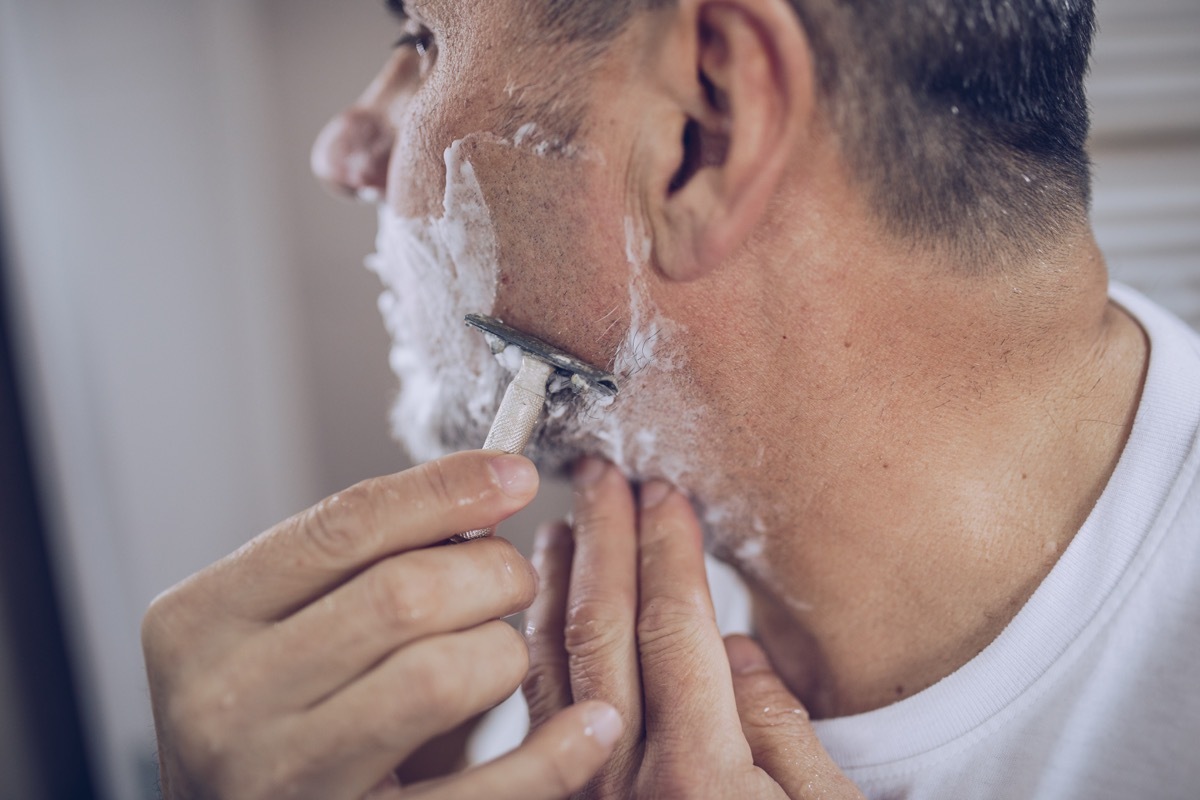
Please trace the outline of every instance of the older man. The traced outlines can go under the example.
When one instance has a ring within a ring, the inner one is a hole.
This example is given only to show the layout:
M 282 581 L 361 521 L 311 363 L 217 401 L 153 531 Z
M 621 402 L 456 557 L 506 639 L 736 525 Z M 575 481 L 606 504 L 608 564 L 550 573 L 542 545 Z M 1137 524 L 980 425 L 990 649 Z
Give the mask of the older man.
M 279 526 L 161 598 L 146 617 L 145 636 L 167 797 L 558 797 L 581 791 L 588 797 L 1187 797 L 1199 783 L 1200 695 L 1191 676 L 1200 654 L 1200 447 L 1200 343 L 1186 327 L 1129 290 L 1112 288 L 1088 223 L 1087 111 L 1081 88 L 1094 24 L 1091 3 L 1065 0 L 489 0 L 392 0 L 403 31 L 395 52 L 365 94 L 324 131 L 313 156 L 317 174 L 347 192 L 381 202 L 378 270 L 401 388 L 395 428 L 425 466 L 358 486 Z M 545 469 L 571 464 L 577 489 L 573 522 L 541 531 L 535 572 L 502 540 L 435 548 L 454 533 L 494 524 L 530 501 L 538 479 L 528 460 L 478 452 L 442 455 L 481 442 L 508 373 L 460 322 L 466 312 L 489 312 L 590 362 L 612 366 L 623 386 L 615 402 L 557 387 L 531 453 Z M 534 733 L 508 757 L 431 783 L 400 787 L 391 770 L 419 745 L 500 701 L 524 680 Z M 713 551 L 746 579 L 753 637 L 720 637 L 705 578 L 702 528 Z M 530 605 L 525 644 L 498 619 Z

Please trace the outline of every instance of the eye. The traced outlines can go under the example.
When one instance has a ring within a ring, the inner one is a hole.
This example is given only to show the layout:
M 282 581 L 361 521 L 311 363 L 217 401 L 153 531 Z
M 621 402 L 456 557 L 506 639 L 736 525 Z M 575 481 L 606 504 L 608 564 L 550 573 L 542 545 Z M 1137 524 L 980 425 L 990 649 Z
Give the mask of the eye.
M 412 48 L 419 56 L 424 57 L 432 48 L 434 43 L 432 33 L 423 28 L 417 31 L 405 33 L 397 39 L 393 46 L 397 49 L 404 48 Z

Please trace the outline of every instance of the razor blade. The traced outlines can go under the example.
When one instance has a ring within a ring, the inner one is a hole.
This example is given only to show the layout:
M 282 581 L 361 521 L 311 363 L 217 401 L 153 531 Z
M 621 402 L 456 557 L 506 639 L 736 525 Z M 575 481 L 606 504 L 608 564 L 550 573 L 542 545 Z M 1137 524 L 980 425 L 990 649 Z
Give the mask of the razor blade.
M 465 319 L 466 324 L 494 337 L 493 352 L 500 352 L 510 345 L 515 345 L 526 355 L 533 357 L 551 366 L 560 375 L 576 383 L 581 380 L 589 387 L 608 396 L 615 396 L 618 392 L 617 380 L 613 374 L 603 371 L 533 336 L 516 329 L 495 318 L 479 314 L 468 314 Z

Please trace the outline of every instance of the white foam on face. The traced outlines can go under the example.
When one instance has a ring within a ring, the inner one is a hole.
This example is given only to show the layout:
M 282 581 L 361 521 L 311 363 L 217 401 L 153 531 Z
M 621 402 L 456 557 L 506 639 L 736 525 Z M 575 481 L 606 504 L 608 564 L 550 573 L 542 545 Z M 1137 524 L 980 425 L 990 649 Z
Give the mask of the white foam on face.
M 484 338 L 461 322 L 468 313 L 491 314 L 496 302 L 499 247 L 483 191 L 463 150 L 464 138 L 445 150 L 446 183 L 441 216 L 422 219 L 401 218 L 387 209 L 381 209 L 377 251 L 367 262 L 386 285 L 379 306 L 393 341 L 390 362 L 402 385 L 392 416 L 394 430 L 416 459 L 426 459 L 482 444 L 512 369 L 519 366 L 515 347 L 493 355 Z M 622 387 L 617 398 L 586 390 L 579 382 L 556 378 L 552 383 L 548 417 L 526 452 L 550 467 L 562 466 L 587 453 L 607 457 L 633 478 L 663 477 L 686 489 L 699 410 L 689 407 L 679 389 L 686 383 L 679 339 L 684 329 L 659 314 L 651 296 L 646 274 L 651 244 L 630 218 L 625 220 L 629 326 L 610 366 Z M 599 158 L 544 135 L 535 123 L 521 126 L 510 141 L 485 133 L 467 137 L 541 156 Z
M 539 128 L 535 122 L 527 122 L 519 127 L 515 133 L 513 139 L 514 146 L 520 147 L 525 145 L 532 139 L 538 136 L 538 132 Z
M 376 253 L 366 261 L 386 286 L 378 304 L 393 342 L 389 363 L 402 384 L 392 415 L 393 429 L 416 459 L 436 458 L 454 447 L 453 440 L 470 439 L 477 448 L 485 438 L 507 375 L 480 335 L 462 324 L 467 313 L 489 313 L 495 304 L 498 276 L 498 247 L 488 208 L 471 164 L 463 156 L 461 139 L 445 150 L 446 184 L 441 217 L 422 219 L 401 218 L 385 207 L 380 210 Z
M 520 367 L 519 350 L 507 347 L 495 355 L 484 337 L 462 323 L 468 313 L 492 314 L 497 299 L 499 247 L 484 193 L 462 147 L 466 140 L 476 139 L 538 155 L 551 148 L 556 157 L 571 157 L 530 122 L 507 141 L 490 134 L 477 134 L 455 142 L 445 151 L 446 185 L 440 216 L 412 220 L 381 209 L 377 251 L 367 262 L 386 285 L 379 306 L 393 341 L 390 362 L 402 385 L 392 416 L 395 433 L 418 460 L 482 444 L 511 373 Z M 710 535 L 721 539 L 745 526 L 747 516 L 728 498 L 721 476 L 710 466 L 721 462 L 709 435 L 715 421 L 692 391 L 686 348 L 686 328 L 662 314 L 652 295 L 651 241 L 632 216 L 623 221 L 627 265 L 627 330 L 608 367 L 616 376 L 621 390 L 616 398 L 592 391 L 557 375 L 551 382 L 547 416 L 526 452 L 548 468 L 559 468 L 584 455 L 602 455 L 635 481 L 662 477 L 691 494 L 701 507 Z
M 523 362 L 523 351 L 518 345 L 508 345 L 501 352 L 494 354 L 497 361 L 508 371 L 515 374 L 520 370 Z
M 534 440 L 539 450 L 566 452 L 573 456 L 598 453 L 611 461 L 632 479 L 664 478 L 687 491 L 697 490 L 698 463 L 703 463 L 697 448 L 703 434 L 705 410 L 690 393 L 684 344 L 685 327 L 663 316 L 653 299 L 648 272 L 652 244 L 630 216 L 624 220 L 625 252 L 628 267 L 628 329 L 613 358 L 612 368 L 621 389 L 615 398 L 594 393 L 581 396 L 574 404 L 552 406 L 550 417 Z
M 520 148 L 541 158 L 546 158 L 551 156 L 563 158 L 585 158 L 600 160 L 597 153 L 564 142 L 562 138 L 546 133 L 536 122 L 527 122 L 520 126 L 515 132 L 511 140 L 505 140 L 498 137 L 491 137 L 498 143 Z
M 544 133 L 535 122 L 522 125 L 510 140 L 488 133 L 475 133 L 456 141 L 444 152 L 446 181 L 441 215 L 422 219 L 400 217 L 384 206 L 380 209 L 376 252 L 366 262 L 386 286 L 378 304 L 392 339 L 390 363 L 402 386 L 392 412 L 393 432 L 417 460 L 428 460 L 455 450 L 481 446 L 511 374 L 520 368 L 519 348 L 504 348 L 494 358 L 482 335 L 462 323 L 468 313 L 491 314 L 495 306 L 499 272 L 499 248 L 486 198 L 462 146 L 469 141 L 516 148 L 533 156 L 604 161 L 598 154 Z M 574 393 L 585 389 L 577 381 L 570 387 Z M 597 407 L 604 407 L 606 401 L 597 398 Z
M 797 597 L 793 588 L 779 578 L 776 563 L 772 560 L 768 546 L 770 541 L 767 531 L 767 527 L 760 517 L 754 515 L 753 522 L 754 534 L 741 539 L 733 549 L 729 559 L 741 574 L 753 579 L 791 610 L 802 614 L 813 611 L 812 604 Z
M 738 560 L 748 562 L 757 560 L 761 558 L 765 549 L 764 541 L 760 538 L 746 538 L 737 548 L 735 553 Z
M 440 216 L 421 219 L 401 218 L 385 208 L 380 211 L 377 251 L 367 262 L 386 285 L 378 303 L 393 342 L 389 360 L 402 385 L 392 415 L 394 431 L 415 458 L 423 460 L 482 445 L 506 386 L 520 365 L 520 349 L 503 346 L 496 355 L 486 338 L 462 322 L 467 313 L 494 313 L 499 279 L 499 245 L 482 188 L 459 140 L 445 150 L 446 184 Z M 588 390 L 563 375 L 550 379 L 547 416 L 525 452 L 549 470 L 563 467 L 584 455 L 603 455 L 636 482 L 661 477 L 687 492 L 698 505 L 708 540 L 743 573 L 751 576 L 797 612 L 811 608 L 779 580 L 767 549 L 771 537 L 747 498 L 731 492 L 718 468 L 723 456 L 711 434 L 718 423 L 692 390 L 685 327 L 662 313 L 653 296 L 650 240 L 632 216 L 624 220 L 625 255 L 628 266 L 627 306 L 612 311 L 613 323 L 627 317 L 628 329 L 608 365 L 621 387 L 616 397 Z M 587 153 L 571 155 L 528 124 L 509 142 L 487 133 L 468 137 L 542 156 L 594 158 Z

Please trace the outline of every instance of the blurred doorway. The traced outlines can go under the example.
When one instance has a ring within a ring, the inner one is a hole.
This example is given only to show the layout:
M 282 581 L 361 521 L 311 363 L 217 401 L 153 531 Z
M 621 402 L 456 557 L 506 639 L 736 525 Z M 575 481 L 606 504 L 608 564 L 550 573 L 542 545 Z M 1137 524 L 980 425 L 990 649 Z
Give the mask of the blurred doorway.
M 68 655 L 60 606 L 40 509 L 13 354 L 2 235 L 0 239 L 0 800 L 88 800 L 95 795 L 85 748 L 75 684 Z

